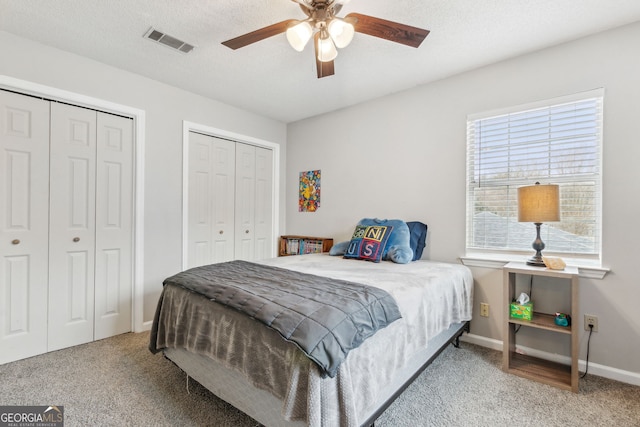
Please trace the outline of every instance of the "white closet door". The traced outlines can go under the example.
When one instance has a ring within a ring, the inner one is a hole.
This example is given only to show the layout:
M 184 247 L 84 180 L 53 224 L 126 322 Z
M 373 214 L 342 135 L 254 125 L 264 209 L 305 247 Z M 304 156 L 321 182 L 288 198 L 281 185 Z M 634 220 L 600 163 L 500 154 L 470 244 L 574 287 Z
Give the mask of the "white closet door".
M 95 278 L 95 340 L 131 331 L 131 316 L 132 288 L 133 284 L 132 271 L 133 157 L 133 120 L 109 114 L 97 112 L 96 166 L 96 205 Z
M 256 161 L 256 147 L 247 144 L 237 143 L 236 148 L 236 170 L 235 219 L 235 259 L 250 260 L 255 260 L 255 195 L 256 187 L 255 183 L 256 173 L 255 169 Z
M 273 157 L 272 150 L 258 147 L 256 147 L 256 177 L 255 181 L 256 185 L 255 196 L 256 200 L 254 222 L 255 220 L 255 252 L 254 259 L 259 259 L 272 258 L 274 249 L 272 234 L 273 226 L 273 194 L 272 187 Z
M 208 264 L 212 257 L 212 247 L 213 221 L 211 208 L 212 204 L 211 170 L 212 145 L 209 137 L 191 132 L 189 136 L 189 148 L 188 201 L 188 221 L 187 268 Z
M 47 352 L 47 278 L 48 258 L 47 247 L 48 231 L 49 153 L 49 102 L 0 90 L 0 338 L 0 364 Z
M 93 341 L 94 332 L 95 196 L 96 133 L 96 111 L 57 103 L 51 103 L 50 213 L 49 318 L 48 351 Z
M 234 256 L 234 209 L 235 175 L 235 142 L 192 132 L 189 135 L 189 158 L 188 217 L 187 268 L 232 260 Z
M 236 146 L 235 142 L 218 138 L 213 138 L 213 208 L 213 258 L 210 263 L 226 262 L 234 259 L 234 248 L 235 242 L 234 235 L 235 167 Z

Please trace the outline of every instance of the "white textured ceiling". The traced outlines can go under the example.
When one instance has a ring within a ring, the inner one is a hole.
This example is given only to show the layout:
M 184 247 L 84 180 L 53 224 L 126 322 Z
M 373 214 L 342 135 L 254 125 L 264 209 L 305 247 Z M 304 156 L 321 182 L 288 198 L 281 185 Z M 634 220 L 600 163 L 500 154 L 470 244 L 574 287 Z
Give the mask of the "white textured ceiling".
M 344 6 L 339 16 L 357 12 L 427 29 L 432 31 L 418 49 L 359 34 L 347 48 L 341 50 L 335 62 L 335 75 L 317 80 L 312 44 L 300 53 L 291 48 L 282 34 L 234 51 L 222 45 L 223 41 L 286 19 L 303 19 L 304 15 L 297 4 L 287 0 L 0 0 L 0 30 L 74 53 L 285 122 L 295 121 L 399 91 L 508 58 L 640 20 L 640 0 L 353 0 Z M 196 46 L 195 51 L 185 55 L 143 38 L 150 26 Z

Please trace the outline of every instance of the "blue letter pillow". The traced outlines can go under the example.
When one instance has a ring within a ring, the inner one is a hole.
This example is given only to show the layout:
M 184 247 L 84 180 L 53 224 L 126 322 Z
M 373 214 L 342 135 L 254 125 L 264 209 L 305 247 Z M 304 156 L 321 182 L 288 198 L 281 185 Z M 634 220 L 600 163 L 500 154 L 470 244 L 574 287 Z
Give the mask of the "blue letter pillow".
M 401 220 L 387 220 L 364 218 L 357 225 L 376 226 L 391 226 L 393 229 L 384 248 L 382 255 L 382 259 L 392 261 L 398 263 L 408 263 L 414 259 L 414 251 L 411 246 L 410 233 L 407 223 Z M 335 244 L 330 250 L 330 255 L 344 255 L 351 241 L 346 241 Z
M 386 244 L 391 234 L 392 227 L 388 226 L 373 226 L 357 225 L 344 255 L 344 258 L 352 258 L 376 262 L 380 262 Z
M 368 225 L 389 226 L 393 227 L 393 231 L 390 236 L 383 253 L 382 259 L 391 261 L 403 264 L 411 262 L 413 258 L 413 251 L 410 246 L 410 234 L 408 226 L 404 221 L 397 219 L 390 219 L 364 218 L 359 221 L 358 225 Z

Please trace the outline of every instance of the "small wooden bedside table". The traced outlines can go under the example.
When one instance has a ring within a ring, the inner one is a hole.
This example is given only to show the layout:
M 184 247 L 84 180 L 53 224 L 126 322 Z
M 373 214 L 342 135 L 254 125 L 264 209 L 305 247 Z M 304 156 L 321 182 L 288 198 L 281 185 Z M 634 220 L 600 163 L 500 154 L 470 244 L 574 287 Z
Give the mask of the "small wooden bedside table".
M 577 393 L 578 389 L 578 295 L 578 269 L 574 267 L 567 267 L 563 270 L 553 270 L 542 267 L 535 267 L 522 263 L 510 262 L 503 267 L 504 315 L 503 340 L 503 371 Z M 549 277 L 565 279 L 571 288 L 571 326 L 563 327 L 555 324 L 553 315 L 535 312 L 535 303 L 532 320 L 527 320 L 511 318 L 509 305 L 515 298 L 516 275 L 528 275 Z M 516 353 L 515 333 L 516 325 L 547 330 L 555 333 L 566 334 L 571 338 L 571 365 L 566 365 Z

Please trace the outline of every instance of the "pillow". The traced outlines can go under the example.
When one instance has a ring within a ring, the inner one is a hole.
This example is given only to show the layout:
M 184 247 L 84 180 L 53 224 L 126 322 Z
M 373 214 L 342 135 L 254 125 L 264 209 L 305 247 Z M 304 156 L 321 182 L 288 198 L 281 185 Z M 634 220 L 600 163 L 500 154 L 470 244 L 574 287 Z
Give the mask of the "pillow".
M 414 255 L 410 245 L 410 234 L 408 226 L 404 221 L 397 219 L 390 219 L 364 218 L 358 222 L 358 225 L 377 226 L 390 226 L 394 228 L 387 242 L 382 255 L 382 259 L 404 264 L 412 261 Z
M 335 256 L 340 255 L 344 255 L 350 243 L 350 241 L 343 241 L 345 242 L 340 242 L 334 245 L 330 248 L 329 255 Z
M 391 234 L 393 227 L 389 226 L 373 226 L 357 225 L 344 255 L 344 258 L 348 258 L 372 261 L 373 262 L 380 262 L 386 244 Z
M 410 234 L 410 246 L 413 251 L 413 261 L 419 260 L 422 256 L 423 250 L 426 245 L 427 228 L 428 229 L 427 225 L 416 221 L 412 222 L 407 222 Z

